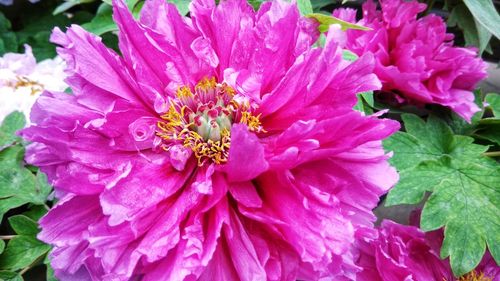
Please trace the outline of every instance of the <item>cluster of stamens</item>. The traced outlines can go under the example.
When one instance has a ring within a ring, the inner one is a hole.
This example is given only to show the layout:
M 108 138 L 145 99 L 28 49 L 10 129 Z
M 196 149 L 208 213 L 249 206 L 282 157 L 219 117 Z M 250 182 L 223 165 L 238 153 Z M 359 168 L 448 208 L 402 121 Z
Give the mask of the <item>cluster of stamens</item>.
M 43 85 L 37 82 L 32 80 L 27 77 L 18 75 L 15 81 L 11 81 L 8 85 L 9 86 L 17 90 L 17 89 L 25 87 L 29 88 L 32 96 L 37 94 L 43 91 L 44 88 Z
M 482 273 L 478 273 L 475 271 L 471 271 L 471 272 L 459 278 L 457 281 L 492 281 L 492 279 L 484 275 L 486 274 Z
M 157 135 L 163 140 L 162 148 L 168 151 L 173 145 L 181 144 L 187 148 L 191 148 L 200 166 L 209 161 L 220 164 L 228 160 L 231 137 L 231 125 L 237 123 L 246 124 L 249 130 L 255 132 L 264 132 L 259 117 L 252 114 L 253 109 L 247 104 L 240 104 L 234 100 L 235 90 L 231 87 L 224 83 L 220 84 L 213 78 L 209 79 L 205 78 L 194 87 L 194 93 L 187 85 L 177 89 L 177 99 L 171 99 L 167 112 L 162 115 L 158 125 Z
M 453 279 L 456 281 L 492 281 L 492 278 L 487 276 L 482 272 L 479 272 L 479 273 L 474 270 L 462 276 L 457 279 Z M 443 281 L 448 281 L 448 279 L 447 278 L 443 278 Z

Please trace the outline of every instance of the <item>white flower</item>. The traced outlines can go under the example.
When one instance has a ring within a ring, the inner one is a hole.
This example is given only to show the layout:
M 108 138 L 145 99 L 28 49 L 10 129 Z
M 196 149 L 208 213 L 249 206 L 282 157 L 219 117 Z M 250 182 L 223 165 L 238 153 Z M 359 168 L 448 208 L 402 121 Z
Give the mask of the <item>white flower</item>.
M 37 64 L 30 46 L 25 45 L 25 54 L 9 53 L 0 58 L 0 121 L 2 121 L 7 115 L 16 110 L 23 112 L 29 121 L 29 116 L 31 108 L 38 97 L 44 90 L 53 91 L 63 91 L 68 87 L 64 81 L 66 76 L 64 72 L 65 64 L 60 57 L 44 60 Z

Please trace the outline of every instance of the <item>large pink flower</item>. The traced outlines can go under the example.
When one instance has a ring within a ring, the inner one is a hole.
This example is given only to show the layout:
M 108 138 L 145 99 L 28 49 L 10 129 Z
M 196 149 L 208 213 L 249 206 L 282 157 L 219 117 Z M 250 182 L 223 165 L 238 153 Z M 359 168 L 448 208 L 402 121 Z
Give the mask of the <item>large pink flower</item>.
M 175 7 L 162 0 L 152 0 L 145 3 L 140 20 L 136 22 L 122 1 L 114 1 L 114 17 L 119 28 L 121 57 L 104 46 L 99 38 L 74 25 L 64 33 L 57 29 L 51 39 L 62 47 L 57 50 L 67 63 L 72 94 L 45 92 L 32 110 L 33 125 L 21 134 L 33 143 L 27 150 L 27 162 L 41 167 L 55 186 L 60 201 L 41 221 L 40 239 L 54 245 L 50 262 L 61 280 L 195 280 L 314 280 L 324 276 L 343 276 L 355 270 L 350 248 L 359 227 L 371 227 L 374 220 L 372 211 L 379 199 L 397 180 L 397 173 L 387 163 L 380 141 L 398 129 L 398 123 L 367 116 L 352 110 L 358 92 L 378 89 L 381 84 L 373 73 L 373 58 L 369 53 L 351 64 L 342 59 L 340 48 L 328 37 L 324 48 L 312 47 L 318 36 L 315 23 L 300 17 L 296 5 L 280 1 L 266 2 L 257 13 L 243 0 L 226 0 L 216 6 L 213 0 L 192 1 L 190 18 L 181 17 Z
M 446 33 L 446 25 L 440 17 L 432 14 L 417 19 L 417 15 L 426 9 L 426 5 L 415 0 L 411 1 L 397 0 L 380 0 L 381 11 L 377 11 L 374 1 L 370 0 L 363 5 L 363 17 L 358 23 L 374 29 L 370 31 L 348 30 L 345 38 L 341 39 L 348 49 L 359 55 L 370 52 L 374 54 L 377 62 L 375 72 L 382 82 L 383 90 L 396 95 L 399 102 L 405 101 L 419 105 L 426 104 L 439 104 L 450 108 L 469 122 L 473 114 L 480 110 L 474 102 L 474 96 L 472 92 L 478 82 L 486 77 L 486 64 L 478 57 L 475 48 L 462 48 L 453 46 L 453 35 Z M 351 9 L 339 9 L 334 11 L 334 15 L 350 22 L 356 22 L 356 11 Z

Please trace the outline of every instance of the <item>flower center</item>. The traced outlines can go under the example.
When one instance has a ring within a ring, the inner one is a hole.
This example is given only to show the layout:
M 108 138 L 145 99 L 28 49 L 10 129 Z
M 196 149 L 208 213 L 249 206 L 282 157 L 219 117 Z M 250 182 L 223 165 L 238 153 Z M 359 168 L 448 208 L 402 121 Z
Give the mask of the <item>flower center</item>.
M 29 77 L 17 75 L 16 78 L 15 82 L 12 81 L 7 85 L 17 90 L 20 88 L 26 87 L 30 89 L 31 93 L 29 94 L 33 96 L 43 91 L 43 85 L 37 82 L 32 80 Z
M 181 87 L 177 90 L 176 99 L 171 99 L 168 111 L 161 116 L 161 120 L 157 124 L 157 135 L 163 140 L 162 148 L 168 151 L 175 145 L 181 144 L 185 147 L 191 148 L 200 166 L 209 161 L 219 164 L 227 162 L 231 139 L 230 135 L 232 124 L 239 123 L 246 124 L 249 130 L 255 132 L 264 132 L 258 116 L 253 115 L 253 110 L 248 103 L 239 103 L 234 100 L 235 90 L 225 83 L 217 83 L 214 78 L 205 78 L 194 87 L 194 91 L 188 86 Z
M 478 273 L 475 271 L 471 271 L 471 272 L 457 279 L 457 281 L 492 281 L 492 278 L 491 278 L 487 276 L 486 277 L 484 273 Z

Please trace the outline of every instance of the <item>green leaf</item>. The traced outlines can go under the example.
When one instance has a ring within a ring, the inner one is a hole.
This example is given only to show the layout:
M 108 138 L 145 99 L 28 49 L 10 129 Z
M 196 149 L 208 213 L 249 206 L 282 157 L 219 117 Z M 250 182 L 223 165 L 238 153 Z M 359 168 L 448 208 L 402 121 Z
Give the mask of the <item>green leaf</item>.
M 344 49 L 342 53 L 342 56 L 344 60 L 351 61 L 356 61 L 358 58 L 358 56 L 354 53 L 346 49 Z
M 24 149 L 25 148 L 20 145 L 14 145 L 0 151 L 0 164 L 2 168 L 14 167 L 18 167 L 22 165 L 21 162 L 23 161 L 24 155 Z
M 413 115 L 402 115 L 406 132 L 398 132 L 384 143 L 385 149 L 394 151 L 392 162 L 400 172 L 400 181 L 388 194 L 385 205 L 414 204 L 421 202 L 426 192 L 432 192 L 423 209 L 421 220 L 421 227 L 425 232 L 445 227 L 445 238 L 441 252 L 443 258 L 449 256 L 454 274 L 459 276 L 472 270 L 480 261 L 487 245 L 494 258 L 500 257 L 498 246 L 500 242 L 500 175 L 500 166 L 492 159 L 482 155 L 489 147 L 472 143 L 474 139 L 468 136 L 454 135 L 450 128 L 440 119 L 430 116 L 426 122 Z
M 485 49 L 489 48 L 489 43 L 492 36 L 490 32 L 475 19 L 468 9 L 464 4 L 460 4 L 453 9 L 448 20 L 448 24 L 451 26 L 458 26 L 463 32 L 466 46 L 474 46 L 479 48 L 479 54 L 481 55 Z
M 432 191 L 432 186 L 439 184 L 439 178 L 428 177 L 421 173 L 416 173 L 413 168 L 418 166 L 430 160 L 438 160 L 445 156 L 466 161 L 477 159 L 481 159 L 481 154 L 485 152 L 488 148 L 487 146 L 478 145 L 473 143 L 474 139 L 466 136 L 454 135 L 450 128 L 442 121 L 432 116 L 425 122 L 417 116 L 403 113 L 402 118 L 407 132 L 398 132 L 389 138 L 384 142 L 384 146 L 387 151 L 393 151 L 394 154 L 390 161 L 400 172 L 400 181 L 389 193 L 386 202 L 387 205 L 407 204 L 418 204 L 423 198 L 425 191 Z
M 9 223 L 15 232 L 20 235 L 30 235 L 34 236 L 39 232 L 37 222 L 24 215 L 16 215 L 8 218 L 9 222 Z
M 316 12 L 322 9 L 322 8 L 332 4 L 333 1 L 331 0 L 313 0 L 312 3 L 312 7 L 314 12 Z
M 44 207 L 46 206 L 38 205 L 33 205 L 28 211 L 23 213 L 23 215 L 27 217 L 36 222 L 47 213 L 48 210 Z
M 0 271 L 0 280 L 3 281 L 23 281 L 23 279 L 21 275 L 19 273 L 11 271 L 2 271 L 4 270 Z
M 4 251 L 5 247 L 5 243 L 3 239 L 2 241 L 0 238 L 0 254 Z
M 252 6 L 255 11 L 257 11 L 265 0 L 248 0 L 248 3 Z
M 51 267 L 50 263 L 46 263 L 47 270 L 46 275 L 46 281 L 58 281 L 55 277 L 53 268 Z
M 297 5 L 299 10 L 301 14 L 301 15 L 305 15 L 312 14 L 313 13 L 313 9 L 312 4 L 310 0 L 297 0 Z
M 177 8 L 179 11 L 181 15 L 187 15 L 189 12 L 189 5 L 191 1 L 189 0 L 166 0 L 170 3 L 173 3 Z
M 373 91 L 368 91 L 370 92 L 362 92 L 357 94 L 358 101 L 356 105 L 352 108 L 358 111 L 363 112 L 368 115 L 372 114 L 373 112 L 373 108 L 372 110 L 374 103 Z
M 485 125 L 480 125 L 477 130 L 474 134 L 475 137 L 492 142 L 500 146 L 500 124 L 489 124 Z
M 494 93 L 490 93 L 486 95 L 485 100 L 489 105 L 488 107 L 491 108 L 492 111 L 495 117 L 500 118 L 500 94 Z
M 15 237 L 9 241 L 5 250 L 0 257 L 0 268 L 15 270 L 21 269 L 30 265 L 36 261 L 39 258 L 46 254 L 50 250 L 50 246 L 43 243 L 32 236 L 19 235 Z
M 81 26 L 88 31 L 97 35 L 101 35 L 107 32 L 113 31 L 117 30 L 117 27 L 113 20 L 112 15 L 112 7 L 106 3 L 102 3 L 99 7 L 97 11 L 96 15 L 92 20 L 92 21 Z
M 424 231 L 431 231 L 445 226 L 445 238 L 441 252 L 443 258 L 450 256 L 451 265 L 455 275 L 460 276 L 472 270 L 480 261 L 484 253 L 486 244 L 491 245 L 490 251 L 495 256 L 500 240 L 500 187 L 500 167 L 492 160 L 485 157 L 467 161 L 460 159 L 456 160 L 449 157 L 444 157 L 436 161 L 424 162 L 412 171 L 425 177 L 429 189 L 434 191 L 426 203 L 422 212 L 421 227 Z M 419 180 L 424 181 L 422 176 Z
M 81 26 L 88 31 L 97 35 L 101 35 L 110 32 L 118 30 L 117 26 L 114 21 L 112 16 L 113 12 L 112 10 L 112 6 L 104 2 L 97 9 L 96 15 L 91 21 Z M 128 8 L 132 11 L 132 14 L 136 17 L 138 16 L 142 7 L 141 3 L 144 3 L 139 0 L 127 0 L 127 4 Z
M 46 176 L 40 172 L 35 176 L 18 161 L 12 160 L 18 158 L 22 150 L 17 147 L 13 147 L 0 152 L 0 175 L 0 205 L 0 219 L 9 210 L 23 205 L 29 203 L 40 205 L 44 204 L 52 189 L 47 182 Z
M 21 20 L 20 18 L 21 23 L 17 23 L 24 27 L 16 33 L 19 41 L 19 45 L 26 44 L 31 46 L 34 54 L 38 61 L 49 58 L 53 58 L 56 54 L 55 45 L 50 43 L 49 39 L 52 29 L 56 26 L 63 27 L 68 26 L 73 22 L 66 16 L 61 14 L 54 16 L 51 12 L 53 7 L 47 7 L 48 4 L 43 2 L 38 5 L 34 5 L 34 7 L 27 10 L 20 14 Z
M 492 35 L 489 31 L 480 24 L 474 18 L 470 12 L 464 4 L 460 4 L 455 7 L 450 15 L 448 19 L 448 24 L 451 26 L 459 25 L 457 26 L 463 31 L 466 45 L 469 46 L 474 46 L 479 48 L 479 54 L 481 55 L 483 51 L 487 48 Z
M 2 12 L 0 12 L 0 55 L 3 55 L 4 53 L 11 52 L 16 52 L 18 47 L 17 38 L 15 34 L 11 29 L 11 25 L 10 21 L 6 18 Z
M 20 112 L 15 111 L 10 114 L 4 119 L 2 124 L 0 127 L 0 150 L 12 144 L 21 140 L 20 138 L 15 135 L 16 131 L 25 127 L 26 121 L 24 114 Z
M 63 2 L 63 3 L 56 7 L 57 8 L 53 11 L 53 15 L 56 15 L 64 12 L 68 10 L 77 5 L 94 2 L 96 0 L 67 0 Z
M 352 29 L 361 30 L 371 30 L 373 29 L 367 27 L 347 22 L 332 16 L 318 13 L 310 13 L 312 14 L 307 14 L 306 17 L 316 19 L 320 24 L 318 28 L 319 32 L 324 32 L 328 31 L 330 25 L 334 24 L 338 24 L 340 25 L 342 30 Z
M 387 151 L 394 151 L 394 156 L 390 159 L 390 163 L 395 166 L 401 171 L 413 167 L 426 160 L 432 160 L 437 159 L 444 154 L 452 154 L 455 152 L 450 150 L 453 139 L 453 133 L 445 123 L 434 117 L 430 117 L 427 123 L 415 115 L 409 114 L 403 114 L 402 117 L 407 132 L 397 132 L 389 138 L 384 141 L 384 146 Z
M 492 0 L 464 0 L 465 5 L 466 5 L 476 20 L 490 32 L 496 37 L 500 39 L 500 16 L 496 10 Z

